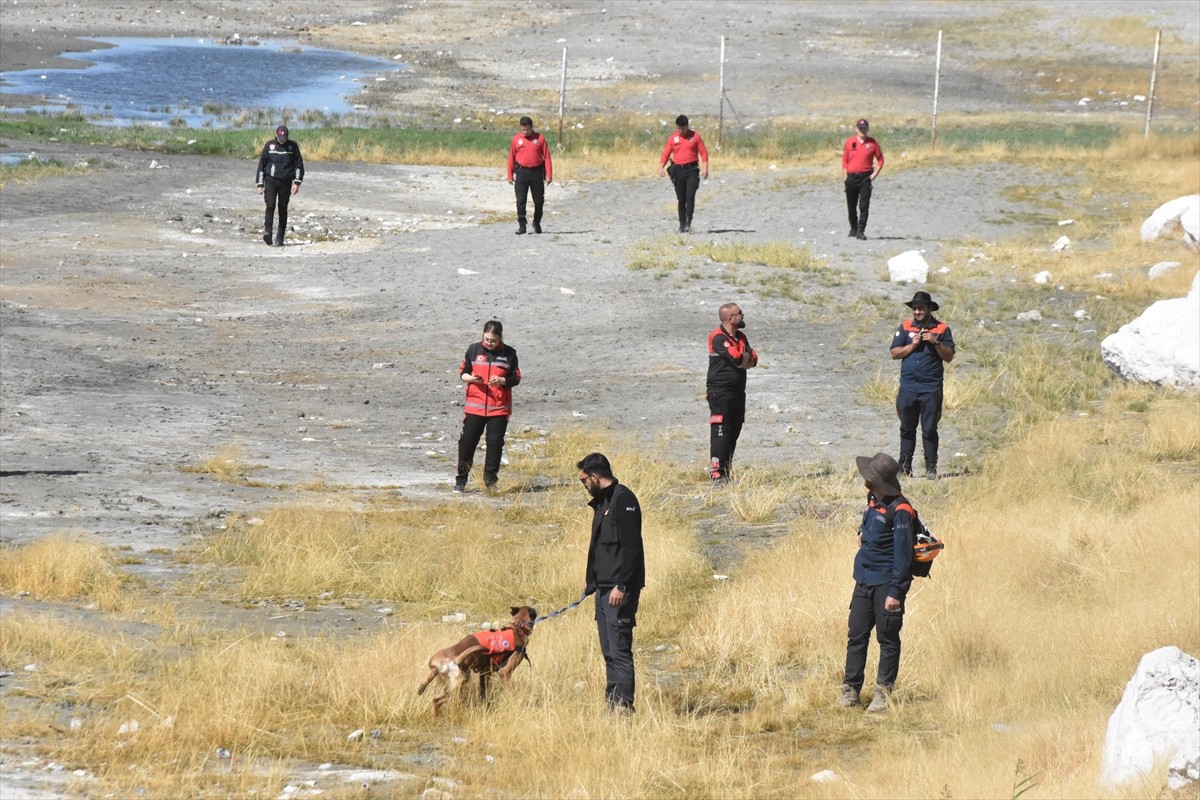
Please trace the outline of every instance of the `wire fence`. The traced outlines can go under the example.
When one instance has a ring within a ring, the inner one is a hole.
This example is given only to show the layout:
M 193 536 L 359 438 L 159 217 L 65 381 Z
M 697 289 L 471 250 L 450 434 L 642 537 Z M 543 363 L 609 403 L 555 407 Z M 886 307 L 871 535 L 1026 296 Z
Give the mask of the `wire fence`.
M 715 124 L 711 140 L 717 149 L 751 151 L 768 141 L 786 138 L 796 148 L 839 146 L 860 116 L 871 119 L 873 133 L 890 147 L 972 148 L 990 144 L 1027 148 L 1065 143 L 1099 148 L 1128 133 L 1195 133 L 1200 127 L 1200 60 L 1192 47 L 1163 48 L 1163 32 L 1146 31 L 1144 48 L 1127 47 L 1123 58 L 1104 51 L 1092 58 L 1052 59 L 984 58 L 952 31 L 937 30 L 923 40 L 890 42 L 888 64 L 902 59 L 903 68 L 871 68 L 869 59 L 859 59 L 835 80 L 813 88 L 801 114 L 764 113 L 772 105 L 763 95 L 763 78 L 751 43 L 739 49 L 721 36 Z

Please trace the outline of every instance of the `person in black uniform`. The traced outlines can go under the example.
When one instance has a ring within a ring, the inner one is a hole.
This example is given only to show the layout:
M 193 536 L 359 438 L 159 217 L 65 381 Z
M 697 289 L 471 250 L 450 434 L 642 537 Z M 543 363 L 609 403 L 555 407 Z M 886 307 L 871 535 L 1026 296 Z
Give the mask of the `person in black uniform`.
M 641 590 L 645 584 L 645 567 L 640 504 L 634 493 L 614 477 L 609 460 L 602 453 L 591 453 L 578 462 L 579 479 L 592 498 L 588 505 L 594 510 L 586 570 L 584 596 L 595 594 L 595 614 L 600 644 L 606 668 L 606 701 L 611 712 L 634 712 L 635 674 L 633 656 L 633 635 Z
M 737 303 L 726 303 L 719 308 L 720 326 L 710 333 L 708 339 L 708 369 L 706 383 L 706 395 L 710 410 L 710 477 L 715 482 L 728 479 L 739 436 L 745 419 L 747 370 L 757 366 L 758 358 L 742 329 L 746 326 L 744 316 Z
M 290 140 L 287 125 L 281 125 L 276 129 L 275 136 L 264 145 L 257 168 L 256 183 L 259 194 L 264 196 L 266 204 L 263 239 L 266 245 L 283 246 L 287 222 L 288 203 L 291 195 L 299 193 L 304 175 L 304 166 L 300 148 L 295 141 Z M 277 234 L 272 238 L 272 225 L 277 203 L 279 211 Z

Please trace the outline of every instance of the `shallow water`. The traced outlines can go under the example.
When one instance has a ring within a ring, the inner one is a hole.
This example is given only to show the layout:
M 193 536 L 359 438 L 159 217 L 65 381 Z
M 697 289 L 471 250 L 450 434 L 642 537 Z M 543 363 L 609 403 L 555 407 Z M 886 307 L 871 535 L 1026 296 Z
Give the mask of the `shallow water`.
M 339 51 L 308 47 L 289 41 L 264 41 L 256 45 L 229 46 L 198 39 L 111 38 L 93 40 L 114 46 L 83 53 L 66 53 L 63 57 L 87 62 L 91 65 L 81 69 L 37 69 L 3 73 L 3 91 L 44 98 L 48 104 L 76 108 L 100 122 L 113 124 L 186 122 L 188 126 L 229 126 L 228 112 L 233 109 L 293 110 L 297 115 L 311 110 L 333 115 L 353 111 L 352 98 L 360 89 L 363 77 L 385 78 L 405 68 L 392 62 Z

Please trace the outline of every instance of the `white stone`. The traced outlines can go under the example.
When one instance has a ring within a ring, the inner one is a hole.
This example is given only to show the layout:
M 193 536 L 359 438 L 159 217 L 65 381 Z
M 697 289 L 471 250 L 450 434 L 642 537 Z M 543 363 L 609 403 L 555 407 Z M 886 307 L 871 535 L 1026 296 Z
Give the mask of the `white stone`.
M 1060 251 L 1064 250 L 1071 245 L 1071 240 L 1065 235 L 1058 238 L 1051 247 L 1055 251 Z
M 1126 687 L 1121 701 L 1109 719 L 1101 768 L 1101 783 L 1111 788 L 1137 778 L 1152 769 L 1156 761 L 1168 760 L 1167 777 L 1169 790 L 1177 791 L 1200 779 L 1200 661 L 1170 645 L 1146 654 Z
M 914 282 L 924 284 L 928 276 L 929 265 L 918 250 L 909 250 L 889 259 L 887 263 L 890 281 L 899 283 L 904 282 Z
M 359 741 L 363 739 L 365 734 L 364 729 L 356 729 L 347 736 L 347 740 L 352 742 L 355 741 Z
M 838 780 L 837 774 L 833 770 L 826 769 L 814 774 L 810 778 L 810 780 L 817 783 L 832 783 Z
M 1163 261 L 1156 264 L 1149 268 L 1147 275 L 1151 279 L 1156 279 L 1163 276 L 1177 268 L 1181 265 L 1178 261 Z
M 1038 284 L 1047 284 L 1052 278 L 1052 274 L 1048 271 L 1041 271 L 1033 277 L 1034 282 Z
M 1200 272 L 1198 272 L 1187 297 L 1156 301 L 1140 316 L 1103 340 L 1101 344 L 1101 355 L 1108 366 L 1125 380 L 1164 385 L 1182 389 L 1200 390 Z
M 1141 241 L 1153 241 L 1173 234 L 1178 227 L 1182 227 L 1187 238 L 1194 244 L 1200 238 L 1200 194 L 1183 196 L 1159 206 L 1143 223 L 1140 231 Z
M 461 612 L 456 612 L 454 613 L 443 616 L 442 621 L 448 623 L 461 623 L 466 621 L 466 614 Z
M 1039 311 L 1035 309 L 1030 311 L 1018 313 L 1016 319 L 1019 321 L 1041 321 L 1042 317 Z

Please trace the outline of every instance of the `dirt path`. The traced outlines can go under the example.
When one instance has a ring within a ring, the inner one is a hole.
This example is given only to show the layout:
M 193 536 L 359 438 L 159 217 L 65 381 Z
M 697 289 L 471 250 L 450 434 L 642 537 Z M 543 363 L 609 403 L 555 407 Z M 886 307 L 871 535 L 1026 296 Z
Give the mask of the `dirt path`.
M 979 177 L 953 170 L 898 173 L 883 189 L 873 212 L 878 239 L 864 243 L 844 238 L 837 180 L 812 183 L 802 171 L 716 175 L 700 193 L 695 235 L 679 242 L 671 232 L 674 195 L 657 179 L 581 184 L 564 178 L 550 189 L 545 235 L 515 238 L 511 221 L 479 223 L 508 216 L 512 191 L 496 171 L 314 164 L 291 212 L 298 231 L 282 250 L 262 245 L 252 162 L 181 157 L 153 157 L 143 154 L 46 150 L 44 154 L 101 164 L 88 175 L 5 188 L 3 274 L 2 509 L 6 542 L 68 529 L 88 531 L 139 550 L 178 546 L 187 534 L 182 522 L 285 500 L 278 491 L 226 485 L 179 468 L 198 466 L 229 446 L 244 463 L 265 465 L 254 479 L 289 486 L 317 481 L 415 495 L 447 491 L 461 413 L 456 361 L 487 318 L 499 316 L 520 356 L 526 380 L 517 391 L 514 425 L 554 431 L 570 426 L 610 427 L 651 442 L 666 433 L 674 454 L 703 468 L 707 433 L 703 396 L 704 342 L 720 303 L 735 296 L 747 311 L 750 335 L 764 362 L 751 378 L 742 463 L 845 463 L 853 453 L 893 447 L 894 424 L 860 399 L 858 387 L 884 363 L 889 327 L 871 333 L 878 341 L 845 341 L 854 324 L 839 311 L 864 294 L 890 297 L 898 320 L 911 290 L 880 281 L 886 256 L 921 248 L 934 264 L 943 237 L 995 235 L 1000 214 L 995 192 L 965 205 L 952 188 Z M 686 265 L 690 241 L 804 241 L 843 275 L 841 286 L 806 285 L 815 303 L 757 296 L 754 268 L 702 263 L 661 275 L 625 268 L 633 245 L 663 242 Z

